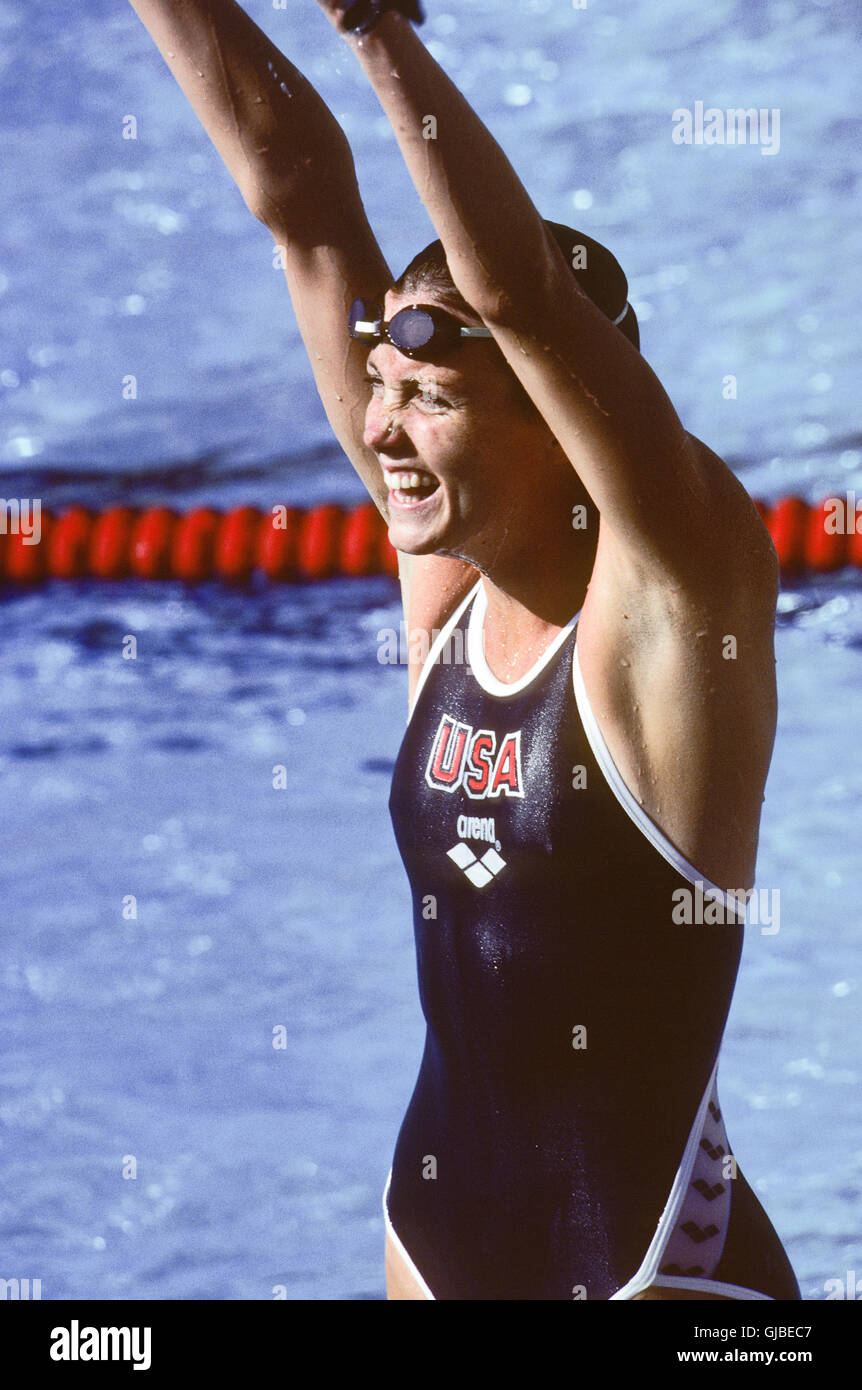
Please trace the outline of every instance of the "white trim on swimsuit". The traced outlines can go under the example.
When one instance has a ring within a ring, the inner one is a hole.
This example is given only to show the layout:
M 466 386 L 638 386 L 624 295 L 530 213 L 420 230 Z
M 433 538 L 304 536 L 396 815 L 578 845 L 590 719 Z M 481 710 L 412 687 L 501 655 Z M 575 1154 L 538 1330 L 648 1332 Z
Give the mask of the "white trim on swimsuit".
M 731 1299 L 742 1301 L 775 1301 L 769 1296 L 745 1287 L 711 1279 L 699 1279 L 657 1275 L 652 1280 L 652 1286 L 722 1295 Z M 427 1301 L 437 1301 L 394 1229 L 388 1212 L 388 1196 L 391 1179 L 391 1168 L 383 1192 L 382 1207 L 386 1232 Z M 635 1289 L 631 1287 L 634 1281 L 613 1295 L 609 1301 L 631 1301 L 636 1293 L 650 1285 L 644 1285 Z
M 382 1203 L 384 1221 L 387 1235 L 393 1243 L 398 1253 L 404 1261 L 411 1275 L 419 1285 L 423 1294 L 428 1300 L 436 1301 L 434 1296 L 396 1232 L 390 1218 L 388 1207 L 388 1196 L 391 1182 L 392 1170 L 390 1169 L 383 1194 Z
M 651 1286 L 723 1295 L 736 1300 L 774 1301 L 769 1295 L 714 1279 L 659 1274 L 661 1260 L 681 1214 L 698 1151 L 711 1096 L 714 1092 L 718 1065 L 717 1059 L 696 1115 L 665 1207 L 643 1260 L 635 1275 L 611 1297 L 609 1301 L 628 1301 Z M 573 686 L 577 706 L 587 739 L 603 776 L 625 812 L 659 853 L 689 882 L 717 895 L 724 907 L 728 907 L 725 892 L 696 870 L 645 812 L 626 785 L 608 749 L 587 695 L 575 645 L 573 656 Z M 454 610 L 432 645 L 421 672 L 411 708 L 411 715 L 431 669 L 469 604 L 476 598 L 467 629 L 467 655 L 473 674 L 480 686 L 492 695 L 503 696 L 524 690 L 542 671 L 573 630 L 580 614 L 575 615 L 525 675 L 510 685 L 498 680 L 485 661 L 483 638 L 487 598 L 481 578 Z M 434 1296 L 393 1227 L 388 1208 L 391 1168 L 383 1195 L 382 1205 L 386 1232 L 427 1299 L 434 1300 Z
M 468 605 L 473 599 L 481 585 L 481 578 L 457 606 L 432 643 L 425 661 L 420 672 L 407 720 L 408 725 L 430 672 Z
M 579 661 L 576 642 L 573 654 L 573 683 L 576 702 L 586 736 L 592 751 L 609 787 L 626 813 L 645 837 L 672 866 L 693 885 L 718 898 L 724 911 L 732 911 L 735 917 L 740 916 L 736 904 L 729 906 L 727 893 L 698 871 L 650 818 L 627 786 L 615 764 L 599 727 L 585 688 Z
M 488 667 L 484 650 L 484 626 L 487 609 L 487 593 L 480 579 L 477 588 L 476 599 L 470 614 L 467 635 L 467 651 L 472 672 L 480 687 L 490 694 L 502 698 L 525 690 L 537 678 L 570 635 L 580 615 L 580 611 L 573 616 L 557 635 L 530 669 L 516 681 L 509 683 L 501 682 Z
M 581 672 L 576 643 L 573 654 L 573 686 L 577 706 L 588 742 L 609 787 L 629 817 L 658 851 L 684 878 L 718 900 L 724 909 L 739 917 L 736 904 L 729 905 L 727 893 L 695 868 L 650 818 L 629 789 L 618 770 L 608 749 L 589 700 Z M 491 695 L 499 697 L 519 693 L 535 680 L 566 640 L 580 617 L 580 609 L 557 635 L 536 662 L 519 680 L 508 684 L 499 680 L 489 668 L 484 653 L 484 624 L 487 607 L 487 594 L 480 578 L 458 605 L 433 642 L 419 676 L 408 719 L 408 724 L 430 672 L 468 606 L 475 600 L 467 628 L 466 655 L 474 677 L 481 688 Z
M 769 1296 L 749 1288 L 706 1277 L 702 1278 L 660 1274 L 659 1269 L 664 1254 L 681 1216 L 699 1147 L 711 1096 L 714 1092 L 718 1065 L 716 1061 L 688 1138 L 682 1161 L 675 1177 L 667 1203 L 641 1265 L 633 1277 L 610 1297 L 609 1301 L 630 1301 L 650 1287 L 659 1287 L 722 1295 L 735 1300 L 775 1301 Z M 383 1194 L 382 1207 L 386 1232 L 427 1300 L 437 1301 L 393 1226 L 388 1209 L 388 1198 L 392 1174 L 390 1169 Z

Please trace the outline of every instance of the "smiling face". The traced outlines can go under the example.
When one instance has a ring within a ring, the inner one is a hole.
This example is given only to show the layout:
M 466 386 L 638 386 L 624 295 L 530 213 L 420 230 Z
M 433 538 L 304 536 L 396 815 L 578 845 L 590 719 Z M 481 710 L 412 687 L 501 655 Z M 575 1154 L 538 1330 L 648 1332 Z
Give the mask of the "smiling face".
M 523 523 L 536 506 L 536 488 L 541 488 L 551 455 L 559 468 L 559 447 L 539 414 L 525 409 L 512 374 L 492 339 L 466 340 L 434 361 L 408 357 L 384 340 L 369 352 L 367 371 L 371 395 L 366 414 L 364 442 L 378 455 L 389 492 L 390 541 L 398 549 L 409 554 L 450 553 L 480 564 L 496 552 L 515 522 Z M 388 322 L 401 309 L 417 302 L 417 296 L 387 293 L 383 318 Z M 466 325 L 481 321 L 458 312 L 453 315 Z M 419 298 L 452 312 L 445 304 L 424 295 Z

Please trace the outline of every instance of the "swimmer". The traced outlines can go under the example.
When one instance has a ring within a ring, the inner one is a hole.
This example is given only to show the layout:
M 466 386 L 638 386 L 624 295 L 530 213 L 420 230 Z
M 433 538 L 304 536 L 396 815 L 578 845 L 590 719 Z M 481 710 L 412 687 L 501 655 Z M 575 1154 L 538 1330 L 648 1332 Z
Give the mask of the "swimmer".
M 718 1101 L 717 1062 L 742 946 L 741 894 L 753 885 L 761 806 L 776 725 L 773 631 L 779 567 L 769 538 L 746 491 L 714 451 L 688 433 L 643 355 L 623 273 L 612 254 L 589 236 L 542 218 L 501 149 L 420 40 L 417 3 L 317 1 L 371 82 L 438 237 L 395 279 L 364 213 L 347 138 L 311 85 L 232 0 L 132 0 L 257 218 L 280 244 L 297 321 L 333 431 L 386 519 L 399 562 L 407 630 L 439 631 L 424 660 L 410 665 L 410 718 L 394 772 L 389 808 L 411 886 L 426 1047 L 384 1191 L 387 1290 L 391 1300 L 798 1300 L 800 1291 L 778 1236 L 735 1161 Z M 680 919 L 684 896 L 721 912 Z

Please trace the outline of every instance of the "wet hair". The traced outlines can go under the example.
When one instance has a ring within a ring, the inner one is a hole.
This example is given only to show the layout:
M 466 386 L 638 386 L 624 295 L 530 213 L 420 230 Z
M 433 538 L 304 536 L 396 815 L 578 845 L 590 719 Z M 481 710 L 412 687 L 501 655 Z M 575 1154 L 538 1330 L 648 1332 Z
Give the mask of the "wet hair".
M 395 293 L 406 296 L 430 293 L 434 301 L 460 313 L 476 317 L 475 312 L 458 291 L 452 278 L 441 240 L 436 240 L 416 255 L 392 287 Z
M 564 225 L 545 220 L 543 225 L 556 242 L 584 293 L 613 321 L 627 304 L 628 283 L 620 265 L 608 249 L 591 237 Z M 412 260 L 393 287 L 395 292 L 405 295 L 428 293 L 446 307 L 477 317 L 475 312 L 459 293 L 452 278 L 441 242 L 437 240 L 429 245 Z M 639 328 L 634 310 L 630 306 L 618 326 L 633 345 L 639 349 Z

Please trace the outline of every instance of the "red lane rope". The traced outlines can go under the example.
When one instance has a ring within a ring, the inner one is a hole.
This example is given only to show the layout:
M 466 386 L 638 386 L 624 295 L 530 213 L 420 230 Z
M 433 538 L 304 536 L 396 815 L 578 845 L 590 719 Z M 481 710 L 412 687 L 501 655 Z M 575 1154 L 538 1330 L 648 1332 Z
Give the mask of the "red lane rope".
M 180 579 L 190 583 L 213 579 L 240 584 L 259 571 L 272 581 L 283 582 L 381 574 L 397 576 L 397 556 L 388 539 L 386 523 L 370 501 L 349 509 L 330 503 L 307 509 L 278 506 L 267 512 L 245 505 L 224 513 L 205 506 L 180 515 L 167 507 L 140 509 L 119 505 L 98 513 L 76 505 L 58 517 L 41 508 L 41 533 L 37 544 L 6 515 L 6 534 L 0 534 L 0 578 L 19 584 L 35 584 L 50 578 Z M 836 496 L 812 505 L 793 495 L 773 503 L 754 502 L 771 535 L 785 576 L 835 571 L 849 564 L 862 569 L 862 517 L 859 532 L 855 531 L 855 504 Z

